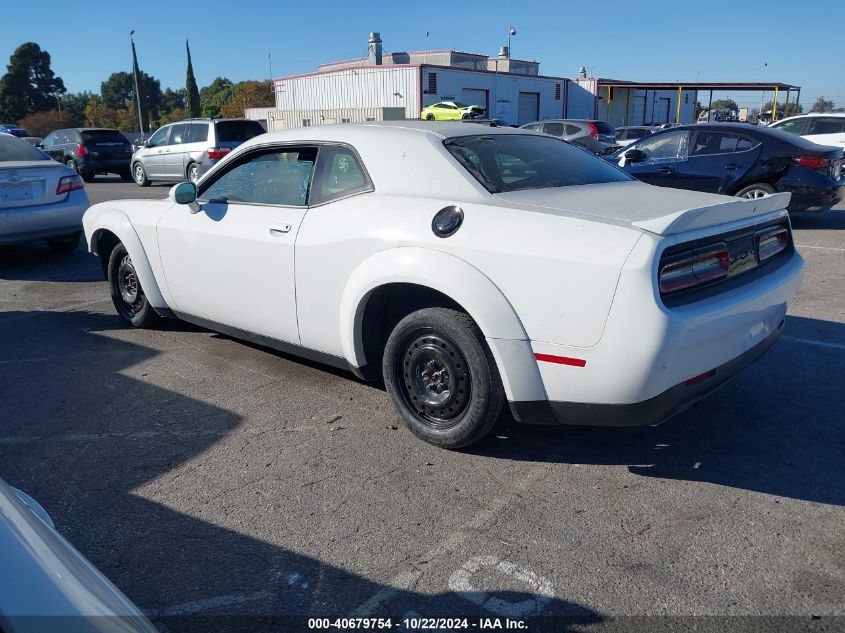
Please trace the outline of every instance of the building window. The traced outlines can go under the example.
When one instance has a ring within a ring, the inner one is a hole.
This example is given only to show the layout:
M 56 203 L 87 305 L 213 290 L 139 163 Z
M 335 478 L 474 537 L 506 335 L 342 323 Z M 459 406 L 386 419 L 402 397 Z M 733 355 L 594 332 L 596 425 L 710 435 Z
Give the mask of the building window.
M 685 93 L 684 99 L 684 103 L 687 104 L 688 104 L 689 93 Z
M 304 127 L 311 126 L 311 120 L 309 119 L 303 119 L 302 122 L 302 126 Z
M 437 77 L 436 73 L 429 72 L 428 77 L 428 90 L 429 94 L 437 94 Z
M 561 98 L 561 84 L 556 82 L 555 87 L 555 100 L 560 100 Z
M 351 119 L 349 118 L 342 118 L 341 121 L 341 123 L 350 123 L 351 121 Z

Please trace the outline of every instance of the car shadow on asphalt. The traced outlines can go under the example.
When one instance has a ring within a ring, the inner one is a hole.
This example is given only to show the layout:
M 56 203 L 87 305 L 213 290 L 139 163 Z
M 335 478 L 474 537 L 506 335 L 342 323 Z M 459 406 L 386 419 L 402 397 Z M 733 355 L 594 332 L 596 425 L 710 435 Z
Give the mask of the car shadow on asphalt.
M 99 258 L 87 252 L 83 238 L 78 246 L 72 253 L 55 253 L 43 241 L 5 246 L 0 246 L 0 283 L 7 281 L 93 282 L 105 280 Z
M 845 389 L 845 324 L 799 317 L 788 317 L 784 335 L 768 354 L 702 402 L 658 426 L 626 428 L 527 425 L 516 423 L 506 414 L 492 434 L 467 451 L 500 459 L 627 466 L 630 472 L 647 477 L 703 482 L 801 500 L 845 506 Z M 829 347 L 805 342 L 809 340 L 829 343 Z
M 829 210 L 820 212 L 798 212 L 790 214 L 790 220 L 794 229 L 799 230 L 840 230 L 845 229 L 845 210 Z
M 551 596 L 544 590 L 480 592 L 470 587 L 465 593 L 447 589 L 437 595 L 393 587 L 296 551 L 295 539 L 288 548 L 249 536 L 249 516 L 240 517 L 245 526 L 239 530 L 221 527 L 203 517 L 240 511 L 225 507 L 228 491 L 203 484 L 204 460 L 244 422 L 238 414 L 191 395 L 200 387 L 176 373 L 168 374 L 167 387 L 154 383 L 145 370 L 157 361 L 158 351 L 127 341 L 123 324 L 114 316 L 82 312 L 6 312 L 0 332 L 0 411 L 0 477 L 38 498 L 56 522 L 58 530 L 166 631 L 231 631 L 264 630 L 262 618 L 272 615 L 279 631 L 307 630 L 303 620 L 284 620 L 285 616 L 349 617 L 366 601 L 377 605 L 371 615 L 497 617 L 563 616 L 548 629 L 538 626 L 530 630 L 561 630 L 600 622 L 604 618 L 586 606 Z M 280 513 L 277 520 L 298 535 L 307 534 L 316 519 L 312 516 Z M 245 506 L 257 512 L 280 512 L 269 490 L 265 496 L 247 500 Z M 174 509 L 183 495 L 193 495 L 191 516 Z M 349 545 L 365 553 L 370 546 L 364 533 Z M 285 490 L 285 481 L 275 481 L 282 496 L 302 494 L 301 490 Z M 235 491 L 243 485 L 236 467 L 229 482 Z M 390 569 L 383 572 L 391 579 L 403 569 Z

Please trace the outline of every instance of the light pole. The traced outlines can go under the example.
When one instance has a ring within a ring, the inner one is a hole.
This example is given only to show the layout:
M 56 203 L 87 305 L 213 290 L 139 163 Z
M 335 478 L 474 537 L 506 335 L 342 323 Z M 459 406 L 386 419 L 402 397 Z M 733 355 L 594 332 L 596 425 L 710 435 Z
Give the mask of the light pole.
M 141 137 L 142 139 L 144 134 L 142 115 L 142 109 L 139 88 L 138 67 L 133 35 L 134 37 L 134 28 L 130 33 L 130 37 L 133 61 L 133 70 L 135 91 L 139 120 L 139 126 Z
M 509 26 L 508 33 L 508 58 L 509 60 L 512 56 L 511 51 L 511 37 L 516 35 L 518 33 L 517 32 L 514 26 Z

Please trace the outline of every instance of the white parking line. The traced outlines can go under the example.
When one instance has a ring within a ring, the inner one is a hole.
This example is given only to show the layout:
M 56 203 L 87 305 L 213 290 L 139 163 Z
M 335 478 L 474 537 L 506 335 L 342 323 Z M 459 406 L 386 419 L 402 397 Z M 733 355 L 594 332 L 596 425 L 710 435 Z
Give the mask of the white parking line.
M 218 596 L 201 600 L 184 603 L 176 605 L 159 610 L 146 610 L 145 614 L 149 616 L 172 616 L 185 615 L 203 612 L 212 609 L 250 602 L 267 598 L 272 595 L 270 591 L 266 590 L 262 590 L 249 594 L 237 594 Z
M 845 350 L 845 344 L 834 343 L 812 339 L 808 339 L 789 336 L 783 336 L 782 339 L 793 342 L 838 350 Z
M 458 530 L 438 543 L 418 558 L 420 560 L 432 561 L 458 549 L 465 541 L 476 537 L 477 533 L 496 519 L 497 515 L 514 501 L 522 491 L 526 490 L 551 469 L 550 464 L 539 464 L 521 479 L 508 495 L 495 498 L 489 507 L 481 512 Z M 352 617 L 366 617 L 376 613 L 380 606 L 392 599 L 401 591 L 411 590 L 422 576 L 423 572 L 411 563 L 411 567 L 396 576 L 385 586 L 355 610 Z
M 815 246 L 799 244 L 795 244 L 799 248 L 803 248 L 823 250 L 829 250 L 845 252 L 845 248 L 830 247 L 824 246 Z

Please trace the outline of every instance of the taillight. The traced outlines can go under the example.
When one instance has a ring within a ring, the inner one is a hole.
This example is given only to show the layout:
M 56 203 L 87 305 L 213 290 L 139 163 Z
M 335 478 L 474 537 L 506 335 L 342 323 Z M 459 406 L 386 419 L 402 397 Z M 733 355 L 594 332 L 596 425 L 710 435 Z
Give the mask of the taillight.
M 831 166 L 831 159 L 820 156 L 803 156 L 792 159 L 798 164 L 815 170 L 826 169 Z
M 88 151 L 85 145 L 81 144 L 78 144 L 77 149 L 77 155 L 81 157 L 87 155 Z
M 667 262 L 661 265 L 659 273 L 659 288 L 661 294 L 667 294 L 690 288 L 721 279 L 727 276 L 730 268 L 730 253 L 725 242 L 706 247 L 681 253 L 673 257 Z
M 789 239 L 788 230 L 784 227 L 778 226 L 760 231 L 756 234 L 758 261 L 761 263 L 782 252 L 789 246 Z
M 229 148 L 214 147 L 216 148 L 210 148 L 207 152 L 209 158 L 214 159 L 221 159 L 231 151 Z
M 56 195 L 57 195 L 84 188 L 84 184 L 82 179 L 79 175 L 76 174 L 72 175 L 64 176 L 59 179 L 56 191 Z
M 591 122 L 587 122 L 591 129 L 590 133 L 590 137 L 597 138 L 598 134 L 598 130 L 596 126 Z

